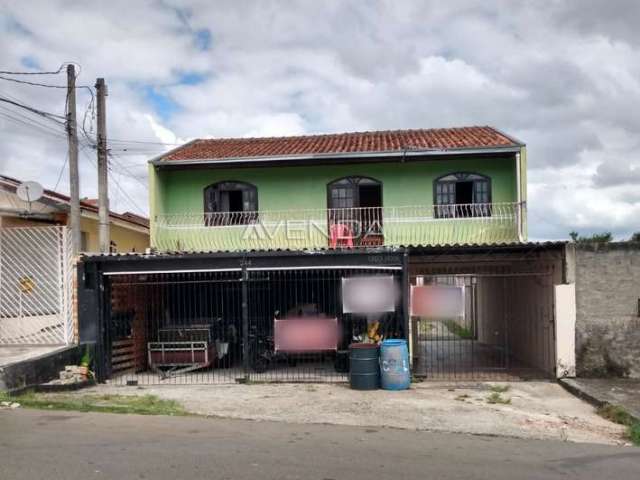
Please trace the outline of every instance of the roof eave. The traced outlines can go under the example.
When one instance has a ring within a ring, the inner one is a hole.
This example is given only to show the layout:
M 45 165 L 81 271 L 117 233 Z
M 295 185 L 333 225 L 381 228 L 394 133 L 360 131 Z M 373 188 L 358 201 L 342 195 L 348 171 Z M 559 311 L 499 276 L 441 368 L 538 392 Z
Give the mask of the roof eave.
M 314 161 L 326 159 L 351 159 L 374 158 L 434 156 L 443 156 L 467 154 L 518 153 L 523 145 L 515 142 L 514 145 L 487 147 L 476 147 L 453 149 L 433 149 L 380 151 L 370 152 L 328 153 L 316 154 L 263 156 L 251 157 L 233 157 L 175 160 L 163 160 L 164 156 L 153 159 L 148 162 L 156 166 L 167 165 L 231 164 L 283 162 L 297 162 Z
M 518 138 L 513 136 L 513 135 L 507 133 L 502 130 L 495 127 L 491 126 L 490 128 L 520 147 L 526 147 L 526 143 L 522 141 Z

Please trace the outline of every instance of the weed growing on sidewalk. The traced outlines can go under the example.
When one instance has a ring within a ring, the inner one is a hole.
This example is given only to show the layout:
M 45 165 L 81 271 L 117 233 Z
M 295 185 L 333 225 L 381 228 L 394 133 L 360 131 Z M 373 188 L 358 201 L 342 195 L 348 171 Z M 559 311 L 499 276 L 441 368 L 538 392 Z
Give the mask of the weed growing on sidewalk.
M 637 422 L 633 416 L 628 413 L 625 409 L 619 406 L 609 404 L 605 404 L 598 408 L 597 413 L 604 418 L 616 423 L 627 427 L 627 436 L 636 446 L 640 446 L 640 422 Z
M 491 385 L 490 388 L 491 391 L 497 393 L 503 393 L 507 392 L 510 388 L 510 386 L 508 385 Z
M 510 404 L 512 399 L 508 398 L 502 397 L 500 393 L 493 391 L 487 398 L 487 403 L 492 404 Z
M 635 446 L 640 446 L 640 422 L 635 423 L 629 427 L 628 434 L 629 438 Z
M 129 414 L 183 416 L 188 414 L 178 402 L 171 400 L 164 400 L 152 395 L 137 396 L 117 395 L 91 395 L 57 394 L 45 394 L 33 392 L 27 392 L 17 396 L 11 396 L 0 392 L 0 401 L 10 401 L 19 403 L 21 407 L 28 408 L 50 410 L 62 410 L 86 412 L 116 413 Z

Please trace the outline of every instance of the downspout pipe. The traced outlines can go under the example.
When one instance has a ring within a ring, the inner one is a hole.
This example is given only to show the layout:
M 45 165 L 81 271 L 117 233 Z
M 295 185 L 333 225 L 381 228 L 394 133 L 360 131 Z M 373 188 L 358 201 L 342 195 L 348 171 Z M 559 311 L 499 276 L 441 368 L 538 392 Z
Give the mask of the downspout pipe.
M 524 243 L 523 234 L 523 212 L 521 184 L 521 158 L 520 153 L 516 153 L 515 156 L 516 169 L 517 195 L 518 226 L 518 239 L 520 243 Z

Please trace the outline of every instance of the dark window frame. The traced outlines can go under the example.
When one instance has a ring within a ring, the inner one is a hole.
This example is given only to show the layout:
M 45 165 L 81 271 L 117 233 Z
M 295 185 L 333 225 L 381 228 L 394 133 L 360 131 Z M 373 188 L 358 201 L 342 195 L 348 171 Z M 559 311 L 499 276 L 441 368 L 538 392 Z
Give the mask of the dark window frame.
M 467 217 L 482 217 L 491 216 L 492 192 L 492 180 L 490 176 L 475 172 L 469 171 L 456 171 L 447 173 L 436 178 L 433 182 L 433 203 L 436 218 Z M 456 192 L 455 185 L 461 182 L 472 182 L 472 194 L 473 198 L 471 203 L 461 207 L 455 200 Z M 475 197 L 478 193 L 478 184 L 486 185 L 486 192 L 480 192 L 486 195 L 486 201 L 477 201 Z M 445 202 L 439 201 L 445 196 L 450 197 L 453 195 L 454 202 Z M 446 191 L 438 186 L 447 186 Z M 474 207 L 474 205 L 483 205 L 483 207 Z
M 352 224 L 359 226 L 358 230 L 354 230 L 354 241 L 356 245 L 364 245 L 377 246 L 382 244 L 383 240 L 383 218 L 382 211 L 384 203 L 384 186 L 383 182 L 373 177 L 361 175 L 349 175 L 332 180 L 333 181 L 327 183 L 326 189 L 327 195 L 327 207 L 328 221 L 330 225 L 340 223 Z M 373 207 L 360 207 L 359 186 L 364 182 L 370 186 L 374 185 L 379 188 L 380 200 L 380 205 Z M 332 193 L 334 188 L 338 188 L 340 182 L 346 182 L 345 186 L 350 186 L 352 193 L 352 199 L 353 206 L 349 207 L 339 207 L 332 204 L 333 197 Z M 356 209 L 368 208 L 367 212 Z M 340 212 L 340 210 L 347 210 L 347 212 Z
M 359 206 L 349 207 L 333 207 L 331 203 L 332 197 L 332 190 L 338 182 L 349 181 L 354 193 L 354 203 L 359 204 L 359 196 L 358 186 L 361 180 L 365 180 L 380 187 L 380 208 L 384 205 L 383 193 L 384 194 L 383 182 L 373 177 L 360 175 L 350 175 L 335 179 L 327 183 L 326 189 L 327 195 L 327 209 L 354 208 L 360 208 Z
M 241 225 L 255 223 L 258 218 L 258 188 L 253 184 L 245 181 L 233 180 L 222 180 L 204 187 L 203 192 L 203 198 L 205 225 L 210 226 L 218 226 Z M 222 210 L 219 206 L 211 209 L 211 205 L 220 202 L 219 196 L 223 192 L 229 192 L 231 191 L 242 191 L 242 197 L 243 211 L 236 211 Z M 251 203 L 250 208 L 245 210 L 244 205 L 247 201 Z M 212 195 L 219 197 L 211 200 Z M 220 215 L 214 215 L 228 213 L 228 216 Z M 234 217 L 234 213 L 243 213 Z

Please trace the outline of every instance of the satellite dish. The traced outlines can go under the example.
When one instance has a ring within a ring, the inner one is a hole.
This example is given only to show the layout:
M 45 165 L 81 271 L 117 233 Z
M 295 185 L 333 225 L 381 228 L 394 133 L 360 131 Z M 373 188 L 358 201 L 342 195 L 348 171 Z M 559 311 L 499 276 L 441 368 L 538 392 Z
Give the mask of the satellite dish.
M 17 187 L 16 193 L 19 198 L 23 201 L 29 203 L 39 200 L 43 194 L 43 187 L 37 182 L 32 181 L 28 181 L 21 184 Z

